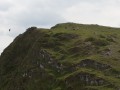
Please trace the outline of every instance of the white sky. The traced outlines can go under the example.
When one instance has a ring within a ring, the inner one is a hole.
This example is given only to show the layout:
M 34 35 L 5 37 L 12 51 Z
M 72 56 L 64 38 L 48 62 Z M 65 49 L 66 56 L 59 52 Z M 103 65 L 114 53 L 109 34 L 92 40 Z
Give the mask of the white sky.
M 86 24 L 97 24 L 106 26 L 119 27 L 120 25 L 120 0 L 0 0 L 0 53 L 2 52 L 4 48 L 8 46 L 18 34 L 23 33 L 26 29 L 27 28 L 31 26 L 44 27 L 50 27 L 58 23 L 69 22 L 81 23 Z M 9 32 L 9 28 L 11 28 L 11 32 Z

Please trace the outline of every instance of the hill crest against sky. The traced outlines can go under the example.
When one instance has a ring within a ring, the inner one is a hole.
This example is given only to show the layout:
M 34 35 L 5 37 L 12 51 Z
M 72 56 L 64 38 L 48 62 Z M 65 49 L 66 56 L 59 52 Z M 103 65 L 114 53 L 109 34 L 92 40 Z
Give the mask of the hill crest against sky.
M 81 90 L 119 90 L 120 88 L 120 33 L 120 29 L 118 28 L 107 27 L 96 25 L 85 25 L 73 23 L 64 23 L 62 24 L 58 24 L 54 26 L 50 29 L 45 29 L 33 27 L 27 29 L 24 33 L 19 35 L 15 39 L 4 51 L 1 55 L 0 58 L 0 89 L 3 90 Z

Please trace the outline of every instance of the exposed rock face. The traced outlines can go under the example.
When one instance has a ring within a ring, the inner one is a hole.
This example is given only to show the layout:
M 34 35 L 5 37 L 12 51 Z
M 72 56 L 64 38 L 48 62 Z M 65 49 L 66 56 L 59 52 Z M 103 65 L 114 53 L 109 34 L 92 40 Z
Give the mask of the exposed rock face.
M 115 75 L 113 76 L 119 78 L 120 72 L 115 70 L 115 69 L 110 66 L 111 65 L 101 63 L 99 62 L 94 61 L 96 60 L 87 59 L 83 60 L 75 66 L 78 67 L 90 68 L 101 71 L 105 73 L 105 75 L 112 75 L 110 74 Z
M 120 78 L 119 75 L 120 77 L 120 72 L 111 67 L 110 65 L 101 63 L 94 60 L 88 59 L 84 59 L 86 60 L 81 60 L 79 63 L 68 66 L 67 67 L 63 65 L 64 67 L 62 68 L 68 72 L 73 72 L 79 69 L 80 68 L 86 68 L 91 69 L 89 68 L 93 69 L 90 71 L 96 70 L 104 73 L 105 76 L 109 76 L 112 75 L 116 78 Z
M 113 55 L 112 54 L 112 50 L 111 52 L 110 48 L 107 48 L 103 50 L 98 52 L 99 53 L 102 55 L 107 56 Z
M 65 83 L 68 84 L 73 84 L 74 82 L 78 82 L 78 83 L 82 82 L 81 85 L 82 86 L 83 85 L 92 86 L 90 85 L 94 86 L 98 86 L 105 85 L 107 82 L 101 78 L 97 77 L 93 74 L 86 73 L 84 72 L 80 72 L 80 73 L 74 76 L 73 76 L 66 78 L 66 79 Z M 70 82 L 72 83 L 69 83 Z
M 74 39 L 79 37 L 79 35 L 75 34 L 62 33 L 58 33 L 53 36 L 59 39 L 60 40 L 64 40 L 62 41 L 67 40 Z
M 100 63 L 90 59 L 84 59 L 86 60 L 82 60 L 77 66 L 83 67 L 94 68 L 92 69 L 102 70 L 111 69 L 111 66 L 109 65 Z
M 103 71 L 107 70 L 111 70 L 113 68 L 109 65 L 100 63 L 101 62 L 96 62 L 95 60 L 87 59 L 80 61 L 79 63 L 75 64 L 72 65 L 67 68 L 67 66 L 66 69 L 68 69 L 70 71 L 71 70 L 72 71 L 77 70 L 75 69 L 79 67 L 80 69 L 80 67 L 87 68 L 91 68 L 97 70 Z

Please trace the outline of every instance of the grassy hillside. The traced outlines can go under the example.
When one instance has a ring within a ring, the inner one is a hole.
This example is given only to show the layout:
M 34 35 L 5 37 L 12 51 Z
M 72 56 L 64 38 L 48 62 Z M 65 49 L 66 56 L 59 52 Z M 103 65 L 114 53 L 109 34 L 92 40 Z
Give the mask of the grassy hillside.
M 96 25 L 87 25 L 72 23 L 61 23 L 63 24 L 58 24 L 54 26 L 50 29 L 44 29 L 33 27 L 27 29 L 25 33 L 22 34 L 15 38 L 15 39 L 4 51 L 1 55 L 0 58 L 0 90 L 119 90 L 120 88 L 120 28 L 115 28 Z

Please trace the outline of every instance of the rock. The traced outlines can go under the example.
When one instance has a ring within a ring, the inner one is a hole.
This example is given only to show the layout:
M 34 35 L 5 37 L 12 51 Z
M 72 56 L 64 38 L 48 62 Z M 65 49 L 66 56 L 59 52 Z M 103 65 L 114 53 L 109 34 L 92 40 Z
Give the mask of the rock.
M 93 61 L 95 60 L 88 59 L 84 59 L 86 60 L 83 60 L 78 64 L 75 66 L 83 67 L 94 68 L 92 69 L 102 70 L 111 69 L 111 66 L 106 64 L 103 64 L 99 62 Z
M 99 77 L 97 77 L 93 74 L 88 73 L 84 72 L 81 72 L 76 75 L 66 78 L 65 83 L 67 84 L 71 84 L 75 82 L 81 82 L 81 85 L 91 86 L 89 85 L 94 86 L 101 86 L 106 84 L 109 82 L 107 82 L 103 79 Z
M 60 40 L 67 40 L 74 39 L 79 37 L 79 35 L 70 33 L 58 33 L 53 36 L 57 38 Z
M 39 67 L 42 69 L 44 69 L 44 67 L 41 63 Z

